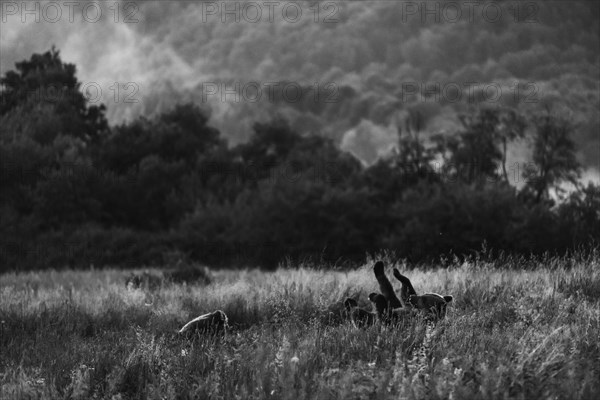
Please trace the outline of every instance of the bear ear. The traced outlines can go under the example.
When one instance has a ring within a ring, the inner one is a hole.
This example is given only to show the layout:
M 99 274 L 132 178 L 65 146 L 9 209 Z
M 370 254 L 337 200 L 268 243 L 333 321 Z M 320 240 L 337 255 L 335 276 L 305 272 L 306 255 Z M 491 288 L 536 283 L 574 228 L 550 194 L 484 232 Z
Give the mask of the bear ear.
M 447 304 L 448 303 L 449 303 L 453 301 L 453 296 L 449 295 L 445 295 L 447 296 L 443 296 L 443 297 Z

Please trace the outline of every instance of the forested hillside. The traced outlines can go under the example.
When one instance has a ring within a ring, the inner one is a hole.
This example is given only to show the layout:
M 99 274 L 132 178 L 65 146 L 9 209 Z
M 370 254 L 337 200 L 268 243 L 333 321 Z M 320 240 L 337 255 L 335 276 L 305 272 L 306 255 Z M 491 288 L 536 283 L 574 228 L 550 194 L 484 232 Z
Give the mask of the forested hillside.
M 220 265 L 249 265 L 273 267 L 283 259 L 317 259 L 331 264 L 362 260 L 367 252 L 388 249 L 413 261 L 473 253 L 482 249 L 527 254 L 551 251 L 560 253 L 597 242 L 600 225 L 600 187 L 579 183 L 581 170 L 572 136 L 578 128 L 571 118 L 546 105 L 526 114 L 518 107 L 479 105 L 460 115 L 461 126 L 454 132 L 422 140 L 423 114 L 418 108 L 406 112 L 397 132 L 397 149 L 368 167 L 323 135 L 298 133 L 283 117 L 255 124 L 249 141 L 232 146 L 196 104 L 186 102 L 154 117 L 140 117 L 121 125 L 109 125 L 103 106 L 89 105 L 80 90 L 75 65 L 64 62 L 56 49 L 24 59 L 2 77 L 2 104 L 0 108 L 0 157 L 2 170 L 0 266 L 4 269 L 79 267 L 113 265 L 125 267 L 160 263 L 173 257 Z M 521 138 L 532 142 L 532 159 L 516 168 L 506 163 L 508 144 Z M 519 190 L 509 183 L 516 175 L 526 182 Z
M 99 2 L 102 18 L 92 23 L 84 17 L 82 4 L 73 8 L 73 21 L 67 20 L 67 9 L 57 23 L 18 14 L 5 16 L 2 26 L 0 72 L 5 73 L 25 56 L 47 50 L 54 43 L 68 60 L 77 64 L 82 82 L 100 84 L 111 123 L 127 122 L 140 115 L 159 115 L 181 102 L 192 101 L 212 110 L 212 123 L 233 145 L 249 140 L 254 122 L 268 123 L 276 112 L 286 118 L 298 133 L 320 132 L 369 163 L 395 143 L 395 114 L 418 103 L 425 118 L 423 137 L 442 132 L 449 134 L 461 126 L 458 117 L 474 102 L 509 105 L 519 104 L 523 111 L 549 103 L 572 115 L 579 128 L 572 133 L 582 165 L 598 179 L 599 163 L 600 100 L 599 95 L 600 4 L 596 1 L 503 1 L 457 2 L 444 0 L 430 3 L 423 1 L 361 1 L 281 2 L 268 8 L 267 2 L 237 2 L 227 7 L 221 2 Z M 111 87 L 115 82 L 135 84 L 135 102 L 122 101 L 134 92 L 133 86 L 124 91 L 116 103 Z M 530 156 L 512 146 L 508 159 L 525 163 Z M 237 101 L 230 94 L 224 101 L 221 95 L 227 90 L 248 94 Z M 261 98 L 255 101 L 254 84 L 262 90 Z M 289 99 L 280 93 L 289 84 Z M 315 87 L 321 95 L 315 102 Z

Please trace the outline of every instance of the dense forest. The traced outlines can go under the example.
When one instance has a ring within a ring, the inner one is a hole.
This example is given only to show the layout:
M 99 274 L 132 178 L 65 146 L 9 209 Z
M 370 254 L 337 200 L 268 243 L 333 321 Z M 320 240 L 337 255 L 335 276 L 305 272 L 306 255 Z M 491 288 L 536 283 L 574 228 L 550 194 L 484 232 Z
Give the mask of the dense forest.
M 559 253 L 595 244 L 600 235 L 600 186 L 579 184 L 581 170 L 573 138 L 579 125 L 546 103 L 524 114 L 518 105 L 493 104 L 473 106 L 460 115 L 460 127 L 452 134 L 422 138 L 423 116 L 418 108 L 407 108 L 399 128 L 395 150 L 367 166 L 325 135 L 297 133 L 283 117 L 255 124 L 250 139 L 232 146 L 226 139 L 227 135 L 212 126 L 201 106 L 185 102 L 152 117 L 142 117 L 114 126 L 108 123 L 104 106 L 90 105 L 81 91 L 75 65 L 63 62 L 58 51 L 54 49 L 18 63 L 1 77 L 0 128 L 0 154 L 2 186 L 0 193 L 0 266 L 5 270 L 116 265 L 122 267 L 158 264 L 181 258 L 213 265 L 275 267 L 281 260 L 317 260 L 336 265 L 364 259 L 366 253 L 388 249 L 412 261 L 473 254 L 483 249 L 522 254 Z M 507 145 L 526 136 L 532 149 L 530 161 L 516 169 L 507 165 Z M 516 175 L 526 183 L 518 189 L 509 182 Z

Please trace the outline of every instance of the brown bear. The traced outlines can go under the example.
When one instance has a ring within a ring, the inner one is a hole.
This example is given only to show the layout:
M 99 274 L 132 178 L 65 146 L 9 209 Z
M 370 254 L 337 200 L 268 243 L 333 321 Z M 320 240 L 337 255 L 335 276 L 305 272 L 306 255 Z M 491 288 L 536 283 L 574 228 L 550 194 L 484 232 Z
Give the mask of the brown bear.
M 397 318 L 404 314 L 392 310 L 400 308 L 411 308 L 415 310 L 423 311 L 431 315 L 441 318 L 445 316 L 448 303 L 452 302 L 453 296 L 448 295 L 444 296 L 434 293 L 428 293 L 421 295 L 417 294 L 409 278 L 403 275 L 395 268 L 393 271 L 394 277 L 402 283 L 402 287 L 400 293 L 400 299 L 396 295 L 392 285 L 385 274 L 384 269 L 384 265 L 382 261 L 377 261 L 374 266 L 374 273 L 387 304 L 388 309 L 383 312 L 389 316 L 395 314 Z
M 413 310 L 412 307 L 406 307 L 395 309 L 390 308 L 386 299 L 384 296 L 378 293 L 370 293 L 369 298 L 373 304 L 378 316 L 378 320 L 382 323 L 386 325 L 395 325 L 400 323 L 405 320 L 407 316 L 411 314 Z
M 410 295 L 416 295 L 416 292 L 408 278 L 400 274 L 398 270 L 394 268 L 394 276 L 402 283 L 401 294 L 400 298 L 397 297 L 391 283 L 385 274 L 383 261 L 377 261 L 374 266 L 374 273 L 379 285 L 381 292 L 386 299 L 390 308 L 392 309 L 401 308 L 409 306 L 408 301 Z

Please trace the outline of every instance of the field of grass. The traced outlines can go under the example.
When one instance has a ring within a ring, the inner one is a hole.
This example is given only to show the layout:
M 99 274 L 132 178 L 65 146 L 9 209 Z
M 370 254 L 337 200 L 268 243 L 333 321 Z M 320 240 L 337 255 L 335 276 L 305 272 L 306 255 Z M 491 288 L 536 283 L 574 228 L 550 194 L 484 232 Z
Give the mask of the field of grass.
M 597 251 L 587 255 L 529 261 L 506 258 L 494 261 L 448 262 L 445 269 L 400 270 L 410 277 L 418 292 L 432 291 L 455 296 L 446 319 L 433 326 L 417 318 L 396 329 L 376 326 L 361 330 L 339 316 L 345 296 L 359 296 L 361 304 L 367 307 L 367 294 L 378 289 L 369 263 L 358 269 L 346 272 L 321 270 L 302 266 L 281 269 L 271 273 L 256 271 L 214 271 L 210 286 L 166 285 L 154 290 L 127 290 L 124 284 L 128 272 L 116 270 L 55 271 L 0 275 L 0 399 L 369 399 L 600 399 L 600 255 Z M 192 317 L 220 308 L 228 314 L 233 330 L 222 337 L 204 336 L 192 343 L 177 337 L 174 332 Z

